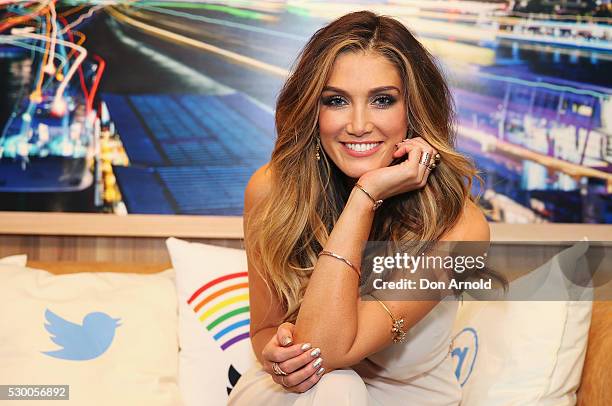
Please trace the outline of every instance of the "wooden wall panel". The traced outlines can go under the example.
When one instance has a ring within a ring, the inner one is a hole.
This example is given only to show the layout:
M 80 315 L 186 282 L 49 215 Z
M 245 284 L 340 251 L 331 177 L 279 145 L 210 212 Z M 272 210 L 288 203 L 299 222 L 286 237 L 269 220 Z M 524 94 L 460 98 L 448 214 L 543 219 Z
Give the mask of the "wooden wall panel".
M 166 238 L 152 237 L 101 237 L 79 236 L 38 236 L 0 235 L 0 257 L 18 254 L 27 254 L 30 260 L 35 261 L 104 262 L 165 264 L 170 262 L 165 243 Z M 242 239 L 187 239 L 186 240 L 242 249 Z

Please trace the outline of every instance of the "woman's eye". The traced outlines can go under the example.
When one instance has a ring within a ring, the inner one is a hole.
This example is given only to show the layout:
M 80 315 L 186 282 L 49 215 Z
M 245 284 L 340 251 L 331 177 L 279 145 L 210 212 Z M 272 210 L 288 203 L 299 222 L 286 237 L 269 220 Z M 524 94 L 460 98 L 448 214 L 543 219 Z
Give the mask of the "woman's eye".
M 346 102 L 343 97 L 337 96 L 331 96 L 323 98 L 323 104 L 327 106 L 336 107 L 340 107 L 346 104 Z
M 394 97 L 387 95 L 381 95 L 383 96 L 378 96 L 374 98 L 373 103 L 378 107 L 387 107 L 393 104 L 396 100 Z

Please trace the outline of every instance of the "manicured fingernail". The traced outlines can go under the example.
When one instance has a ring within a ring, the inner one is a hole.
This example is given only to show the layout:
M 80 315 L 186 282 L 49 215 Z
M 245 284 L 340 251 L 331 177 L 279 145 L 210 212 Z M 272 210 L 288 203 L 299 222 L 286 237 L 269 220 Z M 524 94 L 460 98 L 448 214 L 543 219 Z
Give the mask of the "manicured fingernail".
M 311 351 L 310 355 L 314 358 L 319 356 L 321 352 L 320 349 L 321 348 L 315 348 L 315 349 Z
M 306 343 L 302 345 L 301 348 L 302 351 L 306 351 L 310 349 L 311 348 L 311 344 L 310 343 Z
M 292 341 L 292 340 L 289 336 L 285 336 L 282 340 L 282 345 L 285 346 L 289 345 Z
M 315 373 L 319 376 L 320 376 L 324 373 L 325 369 L 326 368 L 322 367 Z
M 319 358 L 313 362 L 312 367 L 315 369 L 319 368 L 323 360 L 322 358 Z

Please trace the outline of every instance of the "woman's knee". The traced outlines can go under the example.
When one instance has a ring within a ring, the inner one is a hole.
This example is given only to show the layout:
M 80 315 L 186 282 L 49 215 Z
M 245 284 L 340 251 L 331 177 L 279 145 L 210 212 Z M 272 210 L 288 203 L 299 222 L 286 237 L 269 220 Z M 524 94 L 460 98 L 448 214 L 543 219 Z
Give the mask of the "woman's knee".
M 340 369 L 338 370 L 334 370 L 328 373 L 323 375 L 317 384 L 317 386 L 324 386 L 328 385 L 334 388 L 338 388 L 338 385 L 351 385 L 363 387 L 365 391 L 365 384 L 363 380 L 360 375 L 358 375 L 356 371 L 352 369 Z
M 306 393 L 311 392 L 310 397 L 314 400 L 313 404 L 334 404 L 335 406 L 348 405 L 368 405 L 368 394 L 366 386 L 362 378 L 352 369 L 341 369 L 332 371 L 322 376 L 320 380 Z

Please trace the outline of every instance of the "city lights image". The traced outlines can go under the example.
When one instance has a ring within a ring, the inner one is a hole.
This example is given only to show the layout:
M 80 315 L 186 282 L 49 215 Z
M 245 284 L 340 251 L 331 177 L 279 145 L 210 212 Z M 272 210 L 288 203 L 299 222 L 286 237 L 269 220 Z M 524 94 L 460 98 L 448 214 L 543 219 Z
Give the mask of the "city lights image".
M 157 214 L 242 215 L 245 184 L 256 169 L 268 161 L 275 141 L 274 112 L 276 97 L 301 48 L 316 30 L 347 12 L 366 9 L 397 18 L 409 28 L 436 57 L 451 85 L 457 112 L 457 148 L 473 158 L 485 181 L 477 189 L 491 220 L 512 223 L 612 223 L 612 4 L 608 1 L 462 1 L 458 0 L 318 1 L 300 0 L 236 1 L 110 1 L 0 0 L 0 211 L 46 211 Z

